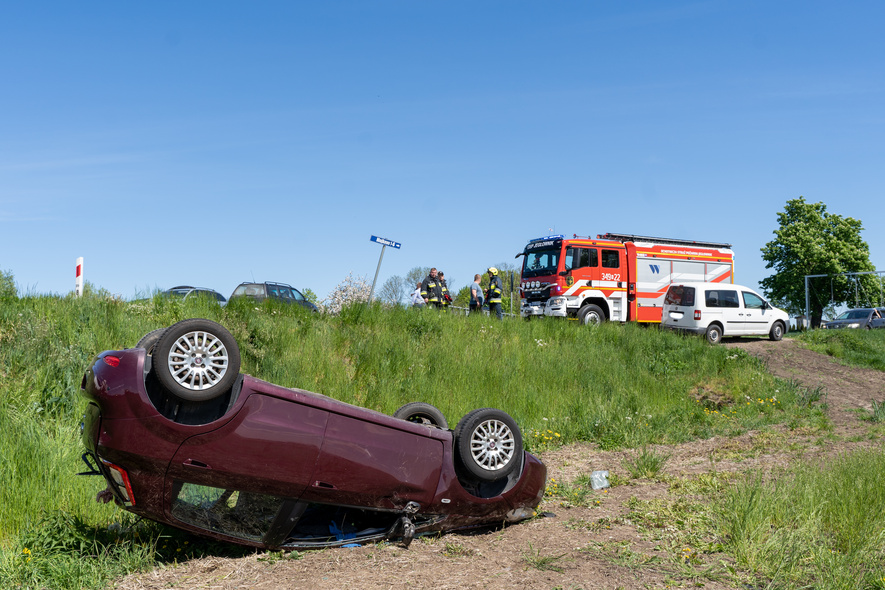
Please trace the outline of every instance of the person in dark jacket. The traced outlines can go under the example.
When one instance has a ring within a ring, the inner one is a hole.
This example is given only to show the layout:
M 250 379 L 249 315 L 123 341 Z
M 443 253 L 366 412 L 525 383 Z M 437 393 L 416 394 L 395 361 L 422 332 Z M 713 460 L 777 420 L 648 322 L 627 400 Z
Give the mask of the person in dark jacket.
M 421 284 L 421 295 L 426 304 L 438 307 L 442 307 L 442 286 L 437 275 L 437 270 L 434 266 L 430 271 L 428 275 Z
M 488 274 L 490 282 L 488 289 L 486 291 L 486 300 L 489 305 L 489 314 L 494 313 L 498 319 L 503 319 L 502 295 L 503 291 L 503 287 L 501 279 L 498 269 L 491 266 L 488 270 Z
M 452 297 L 450 296 L 444 274 L 441 270 L 438 273 L 438 277 L 441 287 L 441 304 L 444 309 L 448 307 L 452 302 Z

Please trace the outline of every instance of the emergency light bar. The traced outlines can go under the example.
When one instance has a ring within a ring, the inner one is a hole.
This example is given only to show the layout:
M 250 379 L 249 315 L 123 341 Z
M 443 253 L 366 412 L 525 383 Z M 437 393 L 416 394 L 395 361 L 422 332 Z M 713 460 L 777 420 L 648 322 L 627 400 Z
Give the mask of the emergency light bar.
M 533 243 L 542 241 L 551 240 L 559 240 L 564 239 L 564 235 L 560 234 L 561 235 L 552 235 L 544 237 L 529 240 L 529 243 Z

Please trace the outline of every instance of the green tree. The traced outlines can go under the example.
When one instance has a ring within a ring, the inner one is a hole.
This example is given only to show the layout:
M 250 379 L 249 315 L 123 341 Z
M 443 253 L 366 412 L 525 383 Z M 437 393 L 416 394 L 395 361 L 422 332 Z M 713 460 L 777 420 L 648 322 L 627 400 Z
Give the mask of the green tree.
M 809 293 L 812 327 L 818 327 L 824 310 L 827 306 L 846 303 L 854 299 L 856 289 L 876 290 L 877 279 L 871 274 L 852 280 L 839 273 L 875 271 L 869 259 L 869 246 L 860 236 L 862 225 L 860 220 L 829 213 L 824 203 L 808 203 L 801 197 L 787 201 L 785 210 L 778 214 L 779 228 L 774 233 L 776 237 L 762 248 L 763 258 L 766 262 L 766 268 L 773 268 L 776 273 L 760 281 L 765 293 L 778 304 L 794 315 L 804 313 L 806 307 L 805 276 L 822 274 L 828 277 L 812 283 Z
M 409 296 L 415 289 L 417 284 L 422 282 L 425 277 L 429 274 L 430 267 L 412 267 L 405 276 L 396 275 L 392 276 L 387 279 L 377 293 L 376 298 L 386 303 L 393 305 L 398 305 L 403 303 L 410 304 Z
M 315 292 L 313 292 L 310 288 L 302 289 L 302 293 L 307 300 L 316 305 L 319 305 L 320 302 L 318 297 Z
M 388 278 L 376 294 L 376 298 L 386 303 L 393 305 L 401 305 L 407 295 L 406 288 L 405 279 L 397 274 Z M 409 291 L 409 293 L 414 289 L 414 285 Z
M 414 289 L 414 285 L 423 281 L 425 277 L 429 274 L 431 267 L 414 267 L 404 276 L 405 285 L 410 291 Z
M 0 270 L 0 300 L 12 300 L 17 298 L 17 290 L 15 284 L 13 273 Z

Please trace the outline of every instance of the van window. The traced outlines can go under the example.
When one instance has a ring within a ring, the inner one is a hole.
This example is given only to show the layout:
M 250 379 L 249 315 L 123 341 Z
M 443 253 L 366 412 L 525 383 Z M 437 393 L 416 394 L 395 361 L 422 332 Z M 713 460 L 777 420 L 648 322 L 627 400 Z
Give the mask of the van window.
M 764 300 L 753 292 L 742 291 L 744 303 L 745 308 L 752 309 L 762 309 L 764 306 Z
M 677 286 L 671 286 L 666 294 L 664 303 L 672 305 L 693 307 L 695 300 L 695 288 L 691 287 Z
M 732 290 L 707 290 L 705 293 L 705 303 L 708 308 L 736 308 L 740 307 L 737 292 Z
M 573 248 L 571 247 L 566 249 L 565 270 L 571 270 L 581 268 L 598 266 L 598 251 L 594 248 Z
M 602 261 L 602 268 L 619 268 L 620 259 L 618 250 L 607 250 L 603 249 L 601 253 Z

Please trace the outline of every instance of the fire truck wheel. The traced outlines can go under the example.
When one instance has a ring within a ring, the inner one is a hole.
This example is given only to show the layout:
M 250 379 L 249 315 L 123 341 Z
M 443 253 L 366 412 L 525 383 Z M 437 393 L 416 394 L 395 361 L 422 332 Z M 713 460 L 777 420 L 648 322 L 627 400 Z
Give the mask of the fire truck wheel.
M 717 324 L 711 324 L 706 331 L 706 337 L 707 341 L 711 344 L 717 344 L 721 341 L 722 335 L 722 328 Z
M 164 327 L 150 332 L 141 338 L 136 345 L 135 348 L 144 348 L 147 354 L 151 355 L 154 347 L 162 335 L 166 330 Z
M 165 330 L 153 349 L 153 368 L 158 380 L 165 390 L 183 400 L 196 402 L 210 400 L 224 394 L 232 387 L 238 376 L 241 360 L 238 345 L 230 332 L 218 323 L 206 319 L 192 318 L 177 323 Z
M 470 412 L 459 421 L 454 433 L 454 443 L 460 463 L 472 478 L 482 482 L 493 482 L 504 478 L 521 466 L 523 455 L 522 439 L 520 430 L 513 418 L 503 411 L 491 408 L 482 408 Z
M 586 325 L 598 325 L 605 321 L 605 316 L 601 308 L 593 304 L 589 304 L 582 307 L 578 313 L 578 318 L 581 324 Z
M 437 427 L 445 430 L 449 428 L 447 422 L 442 412 L 431 404 L 420 402 L 411 402 L 398 409 L 393 415 L 393 417 L 424 425 L 430 427 Z

